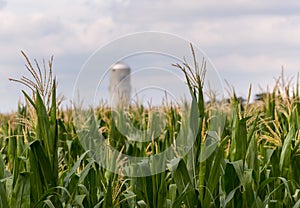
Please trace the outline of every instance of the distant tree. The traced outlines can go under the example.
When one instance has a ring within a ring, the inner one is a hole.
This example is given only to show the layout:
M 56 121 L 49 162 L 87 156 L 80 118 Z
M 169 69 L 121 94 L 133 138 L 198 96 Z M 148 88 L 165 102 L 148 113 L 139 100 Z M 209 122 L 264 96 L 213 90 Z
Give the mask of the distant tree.
M 259 93 L 255 95 L 255 101 L 261 101 L 265 100 L 269 95 L 270 97 L 270 93 L 264 92 L 263 93 Z

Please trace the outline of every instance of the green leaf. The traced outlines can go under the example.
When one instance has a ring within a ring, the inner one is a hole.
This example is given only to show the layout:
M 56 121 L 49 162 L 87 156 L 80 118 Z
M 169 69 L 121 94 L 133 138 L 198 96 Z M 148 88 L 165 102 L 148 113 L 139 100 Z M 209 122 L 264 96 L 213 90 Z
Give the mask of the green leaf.
M 177 193 L 175 192 L 177 192 L 177 188 L 176 184 L 170 184 L 169 187 L 168 197 L 171 201 L 171 204 L 175 204 L 173 203 L 175 202 Z
M 207 183 L 205 189 L 206 187 L 206 192 L 204 198 L 203 206 L 206 207 L 210 206 L 212 202 L 213 203 L 214 203 L 213 199 L 211 195 L 216 189 L 217 191 L 219 181 L 221 174 L 221 169 L 222 165 L 221 165 L 224 159 L 223 156 L 223 142 L 221 142 L 218 149 L 215 151 L 212 163 L 208 164 L 206 164 L 206 168 L 209 168 L 209 172 Z
M 241 160 L 237 160 L 239 161 L 235 161 L 230 164 L 232 164 L 239 179 L 242 184 L 243 182 L 243 161 Z
M 211 156 L 216 149 L 218 145 L 218 136 L 216 132 L 214 131 L 209 131 L 206 136 L 205 143 L 202 148 L 200 154 L 200 162 L 204 162 L 205 160 Z
M 82 207 L 84 207 L 83 204 L 83 202 L 86 197 L 86 195 L 84 194 L 82 195 L 76 195 L 74 201 L 75 199 L 76 204 Z
M 44 203 L 50 208 L 55 208 L 55 207 L 52 202 L 51 200 L 47 199 L 42 202 Z
M 292 208 L 300 208 L 300 198 L 294 205 Z
M 82 161 L 90 151 L 91 150 L 86 150 L 88 151 L 84 152 L 76 162 L 69 172 L 67 176 L 64 179 L 65 187 L 67 187 L 69 183 L 70 178 L 76 171 L 79 167 Z
M 3 179 L 4 177 L 5 170 L 5 166 L 1 153 L 0 156 L 0 179 Z
M 198 203 L 197 197 L 194 189 L 191 184 L 192 184 L 190 177 L 187 170 L 185 162 L 181 159 L 174 159 L 176 160 L 171 161 L 172 175 L 175 182 L 177 186 L 179 194 L 183 194 L 183 193 L 187 192 L 185 197 L 184 198 L 184 202 L 186 206 L 190 208 L 192 207 L 196 207 Z
M 29 144 L 30 148 L 32 151 L 34 155 L 35 159 L 38 163 L 38 167 L 41 172 L 39 172 L 43 175 L 40 175 L 41 179 L 45 182 L 44 184 L 47 188 L 47 189 L 54 186 L 54 176 L 51 167 L 50 162 L 42 146 L 41 147 L 41 143 L 39 140 L 35 140 Z M 34 171 L 36 171 L 35 169 Z
M 0 182 L 0 208 L 8 208 L 9 206 L 8 207 L 8 202 L 6 194 L 6 191 L 4 187 L 2 182 Z
M 230 192 L 227 196 L 225 200 L 223 201 L 222 206 L 223 207 L 225 208 L 230 201 L 231 201 L 235 194 L 236 190 L 237 190 L 241 187 L 239 186 L 231 191 Z
M 172 204 L 172 208 L 176 208 L 181 207 L 182 203 L 183 202 L 185 198 L 188 193 L 187 189 L 189 188 L 189 185 L 187 185 L 184 190 L 180 193 L 179 194 L 178 198 L 177 196 L 176 199 Z
M 16 208 L 30 208 L 30 173 L 26 172 L 24 172 L 19 174 L 17 181 L 12 194 L 11 203 L 11 207 Z
M 139 208 L 148 208 L 147 204 L 142 200 L 141 200 L 137 202 Z
M 282 152 L 281 150 L 279 165 L 281 173 L 285 175 L 284 172 L 288 171 L 288 169 L 290 165 L 291 148 L 291 144 L 292 140 L 294 137 L 294 128 L 292 128 L 289 132 L 285 139 L 282 148 Z
M 112 190 L 113 182 L 112 175 L 109 179 L 109 181 L 107 185 L 107 187 L 104 198 L 104 203 L 103 207 L 113 207 L 113 205 Z
M 35 103 L 34 102 L 26 92 L 22 90 L 23 93 L 26 98 L 35 109 L 36 109 Z

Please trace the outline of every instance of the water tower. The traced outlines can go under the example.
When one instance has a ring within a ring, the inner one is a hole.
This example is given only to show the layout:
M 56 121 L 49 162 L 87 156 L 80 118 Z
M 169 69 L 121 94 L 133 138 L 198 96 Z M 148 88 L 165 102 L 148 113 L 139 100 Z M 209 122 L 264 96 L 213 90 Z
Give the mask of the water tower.
M 112 107 L 124 106 L 128 106 L 130 101 L 131 92 L 130 75 L 130 71 L 131 71 L 130 67 L 126 64 L 122 62 L 119 62 L 115 64 L 110 68 L 110 83 L 109 85 L 110 99 Z

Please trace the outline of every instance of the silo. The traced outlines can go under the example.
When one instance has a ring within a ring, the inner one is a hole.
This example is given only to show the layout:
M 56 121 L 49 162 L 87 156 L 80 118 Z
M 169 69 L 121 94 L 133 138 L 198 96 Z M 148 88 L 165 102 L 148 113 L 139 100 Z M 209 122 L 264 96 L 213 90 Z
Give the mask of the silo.
M 110 99 L 112 107 L 123 106 L 128 106 L 130 101 L 131 92 L 130 75 L 130 71 L 131 71 L 130 67 L 126 64 L 122 62 L 119 62 L 115 64 L 110 68 L 110 83 L 109 85 Z

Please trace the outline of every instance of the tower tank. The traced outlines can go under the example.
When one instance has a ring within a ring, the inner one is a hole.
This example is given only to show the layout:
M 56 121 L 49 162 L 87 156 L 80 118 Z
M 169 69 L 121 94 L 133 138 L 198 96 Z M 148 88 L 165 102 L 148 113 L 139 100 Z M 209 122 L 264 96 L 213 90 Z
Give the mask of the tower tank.
M 131 91 L 130 71 L 131 71 L 130 67 L 126 64 L 122 62 L 117 62 L 117 63 L 113 65 L 110 69 L 110 81 L 109 86 L 110 100 L 112 107 L 124 106 L 128 106 L 130 101 Z

